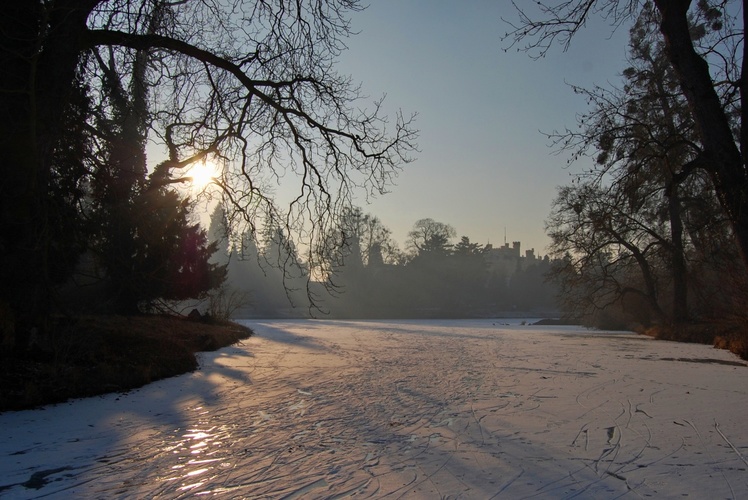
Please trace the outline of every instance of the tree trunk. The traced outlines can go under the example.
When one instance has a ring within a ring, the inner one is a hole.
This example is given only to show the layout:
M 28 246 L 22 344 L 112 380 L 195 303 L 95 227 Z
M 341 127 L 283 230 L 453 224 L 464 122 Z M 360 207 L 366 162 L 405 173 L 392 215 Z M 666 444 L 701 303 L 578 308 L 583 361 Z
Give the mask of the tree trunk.
M 609 233 L 613 236 L 618 243 L 630 251 L 640 270 L 644 284 L 645 290 L 639 294 L 645 298 L 650 308 L 650 312 L 657 318 L 657 322 L 663 321 L 666 317 L 659 303 L 658 294 L 658 289 L 655 277 L 650 264 L 646 257 L 639 248 L 629 242 L 620 234 L 608 227 Z
M 62 117 L 70 95 L 80 52 L 79 38 L 84 34 L 86 18 L 96 1 L 59 0 L 50 7 L 42 3 L 25 0 L 5 0 L 0 18 L 0 117 L 0 146 L 3 152 L 0 160 L 3 181 L 0 185 L 0 302 L 4 302 L 13 312 L 14 329 L 18 340 L 23 341 L 32 327 L 45 328 L 49 312 L 49 281 L 48 262 L 50 246 L 48 208 L 49 182 L 54 148 L 60 136 Z
M 708 63 L 696 52 L 690 35 L 687 14 L 692 0 L 654 0 L 663 19 L 660 28 L 665 40 L 669 59 L 680 78 L 680 84 L 694 115 L 694 119 L 704 146 L 704 159 L 713 181 L 717 195 L 723 208 L 729 217 L 744 263 L 748 268 L 748 177 L 741 152 L 734 140 L 730 125 L 714 86 L 709 70 Z M 745 87 L 746 83 L 741 82 L 741 90 Z M 747 144 L 743 144 L 742 150 L 746 151 Z
M 668 209 L 671 231 L 671 268 L 673 284 L 673 302 L 672 319 L 674 323 L 684 323 L 688 318 L 688 313 L 687 268 L 684 254 L 683 233 L 683 225 L 681 217 L 680 198 L 678 195 L 678 186 L 675 181 L 671 181 L 666 188 L 666 196 L 668 200 Z
M 14 315 L 4 323 L 12 322 L 18 344 L 28 332 L 28 309 L 36 307 L 37 303 L 43 300 L 40 287 L 44 273 L 43 244 L 44 215 L 42 201 L 39 196 L 39 150 L 36 139 L 36 129 L 33 117 L 35 103 L 32 80 L 35 69 L 34 58 L 37 47 L 36 31 L 40 22 L 40 9 L 29 8 L 29 1 L 15 0 L 9 5 L 4 5 L 3 14 L 0 18 L 0 57 L 2 61 L 0 77 L 0 139 L 2 170 L 2 181 L 0 185 L 0 257 L 2 268 L 0 276 L 0 298 Z

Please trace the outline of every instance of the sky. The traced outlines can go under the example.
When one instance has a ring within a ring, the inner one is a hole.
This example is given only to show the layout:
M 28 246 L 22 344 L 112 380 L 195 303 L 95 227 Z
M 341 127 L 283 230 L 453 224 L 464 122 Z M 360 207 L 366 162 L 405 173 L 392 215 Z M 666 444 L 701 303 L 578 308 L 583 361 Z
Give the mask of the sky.
M 391 116 L 400 108 L 406 116 L 418 112 L 419 148 L 415 161 L 405 166 L 389 193 L 368 204 L 363 198 L 357 201 L 364 211 L 377 216 L 392 232 L 402 249 L 414 222 L 425 217 L 454 226 L 459 236 L 468 236 L 471 241 L 499 246 L 506 242 L 521 241 L 523 251 L 534 247 L 536 254 L 545 255 L 550 241 L 543 228 L 558 186 L 571 183 L 572 174 L 585 168 L 584 161 L 567 168 L 566 157 L 555 154 L 545 133 L 576 126 L 576 115 L 587 110 L 584 99 L 574 94 L 568 84 L 585 86 L 617 84 L 626 65 L 627 28 L 615 31 L 600 18 L 593 18 L 565 53 L 560 45 L 553 47 L 545 58 L 535 61 L 527 53 L 511 49 L 502 38 L 510 27 L 502 19 L 516 21 L 517 15 L 510 1 L 374 0 L 365 11 L 352 14 L 352 29 L 359 33 L 348 41 L 349 50 L 341 55 L 338 70 L 351 76 L 373 100 L 386 94 L 386 105 Z

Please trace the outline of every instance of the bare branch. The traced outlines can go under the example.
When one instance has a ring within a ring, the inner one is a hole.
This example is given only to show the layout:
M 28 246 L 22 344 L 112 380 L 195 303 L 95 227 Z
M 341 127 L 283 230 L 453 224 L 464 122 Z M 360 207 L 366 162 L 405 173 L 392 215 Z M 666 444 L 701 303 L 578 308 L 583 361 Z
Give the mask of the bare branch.
M 614 31 L 635 14 L 642 4 L 642 0 L 567 0 L 551 3 L 539 1 L 533 3 L 531 12 L 526 6 L 521 7 L 513 0 L 512 4 L 517 12 L 519 20 L 514 22 L 503 19 L 511 28 L 502 39 L 509 42 L 507 49 L 515 47 L 528 53 L 534 58 L 544 57 L 552 45 L 558 43 L 564 51 L 568 49 L 575 35 L 583 28 L 592 16 L 599 16 L 609 23 Z

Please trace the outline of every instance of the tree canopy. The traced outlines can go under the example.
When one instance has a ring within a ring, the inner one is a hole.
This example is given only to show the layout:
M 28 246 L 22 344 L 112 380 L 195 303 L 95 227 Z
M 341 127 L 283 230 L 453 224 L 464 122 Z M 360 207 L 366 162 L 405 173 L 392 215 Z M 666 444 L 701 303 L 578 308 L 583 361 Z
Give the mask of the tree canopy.
M 2 161 L 4 181 L 0 187 L 0 256 L 2 263 L 0 299 L 13 309 L 16 328 L 26 330 L 41 323 L 51 307 L 53 276 L 63 281 L 70 271 L 63 272 L 58 256 L 68 255 L 66 262 L 75 262 L 73 244 L 57 227 L 80 227 L 93 189 L 107 176 L 122 179 L 132 174 L 129 186 L 143 182 L 147 143 L 164 149 L 163 162 L 148 165 L 149 185 L 156 190 L 187 180 L 184 171 L 194 162 L 210 157 L 224 166 L 217 185 L 230 214 L 227 219 L 253 229 L 264 220 L 306 239 L 309 249 L 336 223 L 338 213 L 358 188 L 372 195 L 383 191 L 416 147 L 412 118 L 399 113 L 391 123 L 383 113 L 381 101 L 367 102 L 349 77 L 336 72 L 334 62 L 351 33 L 347 15 L 362 8 L 357 0 L 179 1 L 157 0 L 53 0 L 38 2 L 11 0 L 4 4 L 0 28 L 0 94 Z M 276 199 L 272 184 L 295 182 L 295 193 L 289 201 Z M 128 196 L 128 184 L 118 183 L 124 190 L 103 195 L 103 200 Z
M 576 177 L 571 186 L 561 187 L 546 225 L 552 240 L 551 253 L 556 259 L 554 275 L 561 285 L 565 307 L 577 315 L 589 315 L 613 307 L 622 307 L 641 324 L 683 322 L 696 318 L 713 317 L 724 310 L 711 295 L 718 279 L 740 297 L 738 281 L 745 274 L 734 268 L 741 247 L 740 218 L 735 216 L 725 198 L 747 188 L 744 184 L 724 186 L 718 169 L 742 169 L 745 165 L 719 166 L 701 129 L 704 125 L 684 87 L 684 76 L 673 60 L 675 52 L 662 30 L 665 16 L 658 1 L 631 4 L 626 16 L 636 16 L 630 30 L 628 66 L 622 71 L 623 85 L 572 89 L 586 98 L 591 108 L 578 116 L 578 128 L 549 135 L 560 150 L 571 152 L 571 162 L 588 155 L 594 159 L 594 166 Z M 716 7 L 701 1 L 692 10 L 684 13 L 691 43 L 714 74 L 733 82 L 739 73 L 737 49 L 743 41 L 734 26 L 735 19 L 724 3 Z M 737 144 L 740 121 L 735 86 L 727 93 L 725 81 L 714 79 L 712 91 L 718 92 L 722 115 L 734 132 L 733 147 Z M 734 284 L 724 272 L 731 265 Z M 619 11 L 607 11 L 620 22 Z M 535 47 L 543 53 L 545 41 Z M 546 13 L 560 14 L 555 7 Z M 553 27 L 545 35 L 553 36 Z
M 695 2 L 691 0 L 574 0 L 557 3 L 538 1 L 531 7 L 516 7 L 519 17 L 505 37 L 511 44 L 522 47 L 536 56 L 543 56 L 556 41 L 566 48 L 577 32 L 596 14 L 617 27 L 634 19 L 645 9 L 652 11 L 651 22 L 659 31 L 666 56 L 676 75 L 679 88 L 687 103 L 700 144 L 700 150 L 692 161 L 693 167 L 702 169 L 709 175 L 720 203 L 730 222 L 744 265 L 748 267 L 748 121 L 748 81 L 743 74 L 747 48 L 744 42 L 744 24 L 740 2 L 703 0 Z M 711 37 L 703 36 L 708 30 L 717 34 Z

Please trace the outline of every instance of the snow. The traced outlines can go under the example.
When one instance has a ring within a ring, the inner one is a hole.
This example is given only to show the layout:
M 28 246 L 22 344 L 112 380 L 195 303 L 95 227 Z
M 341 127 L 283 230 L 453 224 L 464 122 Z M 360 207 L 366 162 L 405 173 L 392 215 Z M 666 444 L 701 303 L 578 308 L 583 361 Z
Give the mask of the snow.
M 202 354 L 200 371 L 158 382 L 132 392 L 78 400 L 34 410 L 0 414 L 0 496 L 4 498 L 173 498 L 209 496 L 223 498 L 672 498 L 748 498 L 748 368 L 735 355 L 706 346 L 659 341 L 629 333 L 592 331 L 573 327 L 529 326 L 503 320 L 451 321 L 246 321 L 257 336 L 220 351 Z

